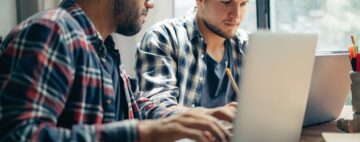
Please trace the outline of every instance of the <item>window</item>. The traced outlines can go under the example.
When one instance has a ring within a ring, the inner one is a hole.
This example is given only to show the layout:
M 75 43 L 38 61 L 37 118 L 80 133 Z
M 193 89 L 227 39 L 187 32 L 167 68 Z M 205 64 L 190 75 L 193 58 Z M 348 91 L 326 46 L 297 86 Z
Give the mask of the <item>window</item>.
M 241 24 L 240 28 L 250 32 L 254 32 L 257 31 L 257 16 L 256 9 L 257 11 L 256 4 L 256 0 L 250 0 L 246 7 L 246 11 L 245 16 Z
M 319 40 L 318 41 L 317 51 L 340 51 L 338 50 L 346 51 L 349 45 L 351 44 L 350 35 L 353 34 L 359 38 L 360 34 L 360 4 L 358 0 L 270 0 L 271 28 L 272 31 L 289 32 L 299 32 L 318 33 Z
M 332 52 L 335 51 L 347 51 L 347 49 L 351 43 L 350 35 L 354 34 L 359 40 L 360 36 L 360 3 L 356 0 L 270 0 L 270 18 L 271 24 L 270 26 L 272 31 L 289 32 L 299 32 L 318 33 L 319 40 L 318 38 L 317 52 L 328 51 Z M 350 106 L 351 102 L 351 94 L 350 92 L 345 104 Z
M 347 52 L 347 48 L 351 43 L 350 35 L 356 35 L 358 43 L 360 43 L 360 4 L 359 0 L 249 0 L 247 7 L 245 19 L 241 23 L 241 28 L 254 33 L 258 28 L 267 29 L 277 32 L 289 32 L 312 33 L 317 33 L 319 38 L 317 48 L 317 52 L 324 52 L 322 51 L 331 52 L 337 51 Z M 195 0 L 174 0 L 174 15 L 177 17 L 184 15 L 186 11 L 195 6 Z M 346 104 L 350 106 L 351 98 L 349 94 Z

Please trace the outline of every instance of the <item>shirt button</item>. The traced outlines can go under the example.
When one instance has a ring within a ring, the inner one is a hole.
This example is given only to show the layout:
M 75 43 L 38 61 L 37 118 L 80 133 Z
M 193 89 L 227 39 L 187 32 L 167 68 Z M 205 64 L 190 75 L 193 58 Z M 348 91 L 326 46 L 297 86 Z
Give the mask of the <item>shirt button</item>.
M 205 57 L 202 53 L 201 58 L 203 58 L 204 60 Z
M 112 104 L 112 100 L 110 99 L 109 99 L 105 102 L 110 105 Z

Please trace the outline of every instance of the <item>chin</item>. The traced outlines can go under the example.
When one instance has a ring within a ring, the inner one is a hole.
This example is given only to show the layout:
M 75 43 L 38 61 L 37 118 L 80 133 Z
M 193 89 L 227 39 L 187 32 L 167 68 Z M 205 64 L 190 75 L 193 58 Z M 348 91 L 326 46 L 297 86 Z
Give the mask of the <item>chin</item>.
M 235 29 L 236 30 L 232 30 L 227 33 L 229 33 L 228 36 L 233 37 L 234 37 L 237 30 Z
M 117 28 L 116 33 L 126 36 L 132 36 L 136 34 L 141 30 L 141 26 L 137 25 L 132 25 L 128 26 L 124 28 L 121 27 Z

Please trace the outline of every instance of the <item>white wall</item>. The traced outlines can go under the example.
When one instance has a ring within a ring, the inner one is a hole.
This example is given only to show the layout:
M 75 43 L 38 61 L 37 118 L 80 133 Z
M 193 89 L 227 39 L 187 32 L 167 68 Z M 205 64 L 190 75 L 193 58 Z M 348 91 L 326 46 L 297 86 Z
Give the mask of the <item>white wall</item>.
M 155 8 L 151 9 L 141 31 L 136 35 L 132 37 L 126 37 L 121 35 L 115 34 L 114 35 L 114 39 L 116 43 L 117 47 L 120 51 L 120 52 L 122 59 L 124 65 L 128 75 L 135 77 L 134 67 L 135 65 L 135 56 L 136 48 L 139 43 L 141 40 L 143 35 L 148 28 L 152 25 L 160 21 L 173 17 L 174 13 L 173 7 L 174 5 L 174 1 L 172 0 L 154 0 Z
M 11 29 L 17 24 L 17 10 L 16 1 L 18 0 L 0 0 L 0 36 L 6 36 Z M 28 7 L 26 8 L 33 9 L 37 9 L 42 10 L 50 8 L 56 7 L 61 0 L 31 0 L 33 1 L 37 1 L 39 5 L 38 6 L 40 7 L 36 7 L 30 8 L 32 7 Z M 28 0 L 21 0 L 24 1 L 30 1 Z M 34 13 L 30 13 L 31 15 Z
M 131 76 L 135 77 L 134 69 L 135 61 L 135 55 L 136 47 L 139 43 L 143 35 L 148 28 L 152 25 L 156 23 L 165 19 L 170 18 L 174 16 L 174 9 L 173 11 L 174 4 L 174 0 L 153 0 L 155 7 L 149 11 L 148 17 L 147 17 L 142 29 L 138 34 L 132 37 L 126 37 L 118 34 L 114 34 L 114 39 L 116 43 L 118 49 L 119 49 L 122 56 L 122 60 L 125 66 L 127 73 Z M 0 36 L 5 36 L 11 29 L 13 27 L 17 24 L 16 19 L 16 0 L 0 0 Z M 61 0 L 37 0 L 39 4 L 39 10 L 50 8 L 57 4 Z
M 15 0 L 0 0 L 0 36 L 4 36 L 3 37 L 10 31 L 12 27 L 16 25 L 16 4 Z

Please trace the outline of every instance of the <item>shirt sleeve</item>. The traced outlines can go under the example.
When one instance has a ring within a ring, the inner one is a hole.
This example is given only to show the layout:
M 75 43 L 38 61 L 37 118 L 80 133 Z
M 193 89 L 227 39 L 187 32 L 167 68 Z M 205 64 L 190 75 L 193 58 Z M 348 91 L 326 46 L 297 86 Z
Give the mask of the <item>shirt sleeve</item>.
M 20 29 L 13 31 L 7 38 L 1 48 L 0 63 L 0 141 L 45 141 L 49 142 L 54 141 L 58 142 L 63 141 L 120 141 L 129 142 L 138 141 L 138 124 L 136 120 L 130 120 L 105 124 L 89 125 L 82 124 L 74 125 L 70 129 L 57 127 L 57 120 L 59 116 L 64 109 L 74 77 L 74 69 L 72 57 L 72 47 L 69 43 L 75 35 L 62 31 L 61 27 L 55 22 L 38 20 L 37 22 L 29 23 Z
M 176 77 L 177 67 L 176 58 L 177 58 L 174 45 L 172 40 L 169 34 L 165 30 L 157 29 L 152 29 L 145 34 L 141 42 L 141 44 L 136 53 L 136 66 L 135 68 L 137 77 L 139 82 L 140 90 L 145 92 L 143 96 L 148 98 L 155 103 L 162 107 L 167 107 L 178 104 L 177 99 L 179 95 L 179 88 L 177 85 L 177 75 Z

